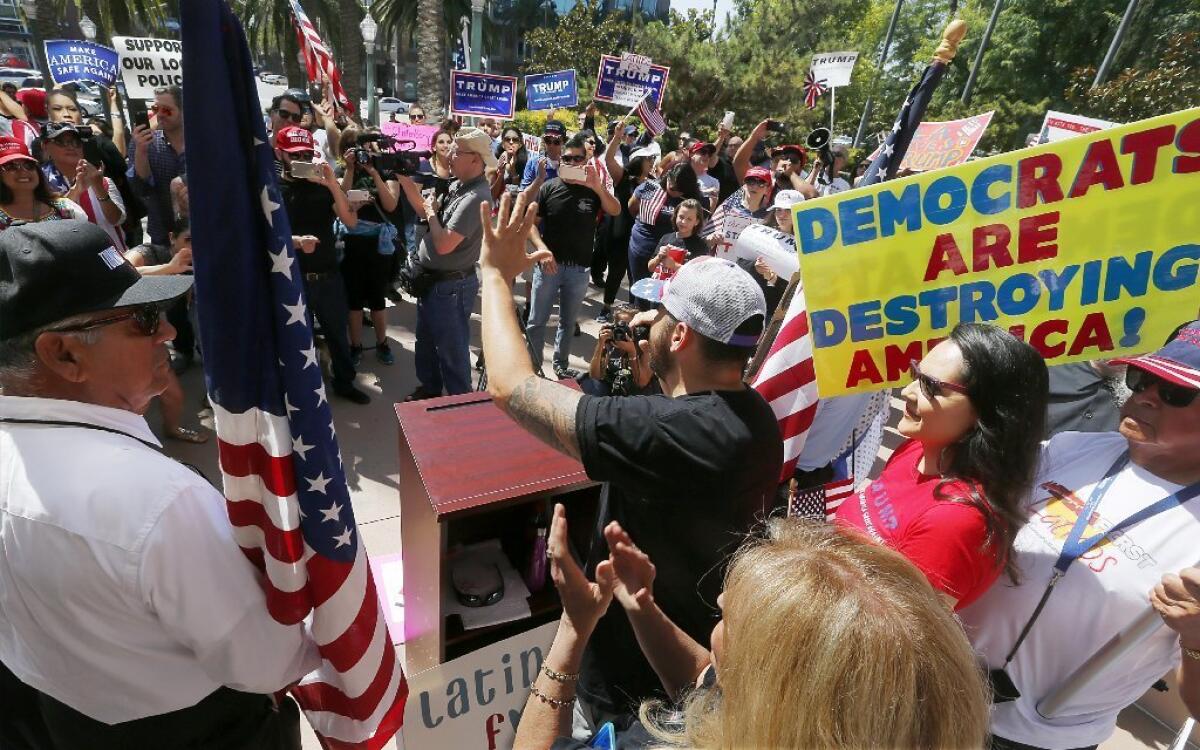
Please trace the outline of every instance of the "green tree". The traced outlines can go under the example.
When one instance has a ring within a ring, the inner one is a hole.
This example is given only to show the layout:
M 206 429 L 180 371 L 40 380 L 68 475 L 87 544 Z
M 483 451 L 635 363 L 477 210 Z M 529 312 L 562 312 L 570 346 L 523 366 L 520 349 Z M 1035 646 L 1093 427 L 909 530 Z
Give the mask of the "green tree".
M 1124 69 L 1110 81 L 1094 89 L 1090 87 L 1095 75 L 1095 68 L 1080 68 L 1066 92 L 1067 99 L 1080 114 L 1121 122 L 1130 122 L 1200 105 L 1200 32 L 1192 31 L 1171 34 L 1164 39 L 1162 60 L 1152 67 L 1133 67 Z
M 573 68 L 577 71 L 577 84 L 582 98 L 586 98 L 586 92 L 594 91 L 601 55 L 618 53 L 628 43 L 631 33 L 630 23 L 617 13 L 602 14 L 599 0 L 580 0 L 569 13 L 559 18 L 554 26 L 534 29 L 526 35 L 526 43 L 533 51 L 522 73 L 538 73 Z

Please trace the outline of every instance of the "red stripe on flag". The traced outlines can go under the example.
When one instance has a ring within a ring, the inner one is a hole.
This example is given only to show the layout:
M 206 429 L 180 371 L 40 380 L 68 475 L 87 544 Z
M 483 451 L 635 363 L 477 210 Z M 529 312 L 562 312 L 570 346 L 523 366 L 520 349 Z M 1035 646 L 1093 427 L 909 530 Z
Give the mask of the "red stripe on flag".
M 778 334 L 769 351 L 769 355 L 773 355 L 781 349 L 798 340 L 809 333 L 809 324 L 806 311 L 802 311 L 789 319 L 786 319 L 780 329 Z
M 258 527 L 262 531 L 264 538 L 263 547 L 274 559 L 287 563 L 295 563 L 303 559 L 304 551 L 304 541 L 300 529 L 288 531 L 281 530 L 274 525 L 262 504 L 252 498 L 235 501 L 227 500 L 227 511 L 233 525 L 237 527 L 252 526 Z
M 368 577 L 367 593 L 359 612 L 344 632 L 332 641 L 320 648 L 321 655 L 340 672 L 344 672 L 353 667 L 362 656 L 362 643 L 369 643 L 379 620 L 379 605 L 372 577 Z
M 267 609 L 274 619 L 283 624 L 288 625 L 297 624 L 305 618 L 312 609 L 311 601 L 305 588 L 294 592 L 287 592 L 276 588 L 267 577 L 264 581 L 264 592 L 266 596 Z
M 221 468 L 226 474 L 239 477 L 256 476 L 260 477 L 269 491 L 278 497 L 287 497 L 296 493 L 296 480 L 291 454 L 281 457 L 273 457 L 259 443 L 251 443 L 242 445 L 230 444 L 219 438 L 218 447 Z
M 393 705 L 384 716 L 372 739 L 360 742 L 348 742 L 325 737 L 321 738 L 323 750 L 380 750 L 386 746 L 391 739 L 402 726 L 406 701 L 409 693 L 407 682 L 402 682 Z
M 292 692 L 306 711 L 327 711 L 351 718 L 357 721 L 363 721 L 371 716 L 384 698 L 397 665 L 390 643 L 381 656 L 382 660 L 374 678 L 362 695 L 352 698 L 336 687 L 324 682 L 316 682 L 297 686 Z M 380 627 L 386 628 L 381 622 Z
M 790 415 L 779 421 L 782 440 L 786 440 L 798 436 L 809 428 L 814 421 L 816 409 L 816 403 Z
M 353 569 L 353 563 L 344 563 L 331 560 L 320 555 L 314 555 L 307 563 L 308 574 L 309 578 L 308 589 L 314 607 L 319 607 L 339 590 Z M 365 559 L 362 564 L 367 565 Z M 370 578 L 368 565 L 368 579 Z
M 812 358 L 807 358 L 763 381 L 755 384 L 754 388 L 769 403 L 782 396 L 786 395 L 811 382 L 815 379 L 815 371 Z

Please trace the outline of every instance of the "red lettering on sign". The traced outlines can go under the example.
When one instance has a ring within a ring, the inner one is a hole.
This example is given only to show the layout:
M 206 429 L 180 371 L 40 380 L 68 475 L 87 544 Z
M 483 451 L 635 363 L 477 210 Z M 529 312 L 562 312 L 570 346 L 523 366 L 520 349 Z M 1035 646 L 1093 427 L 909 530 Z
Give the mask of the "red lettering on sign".
M 1166 125 L 1156 128 L 1131 134 L 1122 138 L 1121 153 L 1134 155 L 1130 184 L 1135 185 L 1151 181 L 1154 177 L 1159 149 L 1174 141 L 1175 125 Z
M 1102 184 L 1106 190 L 1121 188 L 1124 184 L 1119 163 L 1111 141 L 1104 140 L 1093 143 L 1089 146 L 1070 192 L 1070 198 L 1083 197 L 1093 185 Z
M 869 350 L 861 349 L 854 352 L 846 384 L 846 388 L 855 388 L 861 381 L 865 380 L 873 384 L 879 384 L 883 382 L 883 378 L 876 364 L 872 358 Z
M 1022 159 L 1018 164 L 1018 177 L 1017 204 L 1019 208 L 1030 208 L 1039 202 L 1047 204 L 1063 200 L 1063 193 L 1058 181 L 1062 170 L 1062 163 L 1060 157 L 1052 152 Z
M 952 234 L 946 233 L 936 237 L 924 277 L 924 281 L 931 281 L 937 278 L 941 272 L 948 269 L 953 271 L 955 275 L 967 274 L 967 268 L 965 262 Z
M 1023 218 L 1019 221 L 1018 263 L 1024 263 L 1056 257 L 1058 248 L 1056 243 L 1057 237 L 1057 224 L 1060 214 L 1056 211 Z
M 994 261 L 997 268 L 1014 265 L 1009 249 L 1011 238 L 1011 231 L 1005 224 L 993 224 L 974 228 L 973 233 L 973 257 L 972 270 L 977 272 L 987 270 Z
M 1094 347 L 1101 351 L 1111 351 L 1113 347 L 1112 338 L 1104 313 L 1094 312 L 1086 316 L 1082 322 L 1078 333 L 1075 337 L 1068 353 L 1072 356 L 1078 355 L 1088 349 Z

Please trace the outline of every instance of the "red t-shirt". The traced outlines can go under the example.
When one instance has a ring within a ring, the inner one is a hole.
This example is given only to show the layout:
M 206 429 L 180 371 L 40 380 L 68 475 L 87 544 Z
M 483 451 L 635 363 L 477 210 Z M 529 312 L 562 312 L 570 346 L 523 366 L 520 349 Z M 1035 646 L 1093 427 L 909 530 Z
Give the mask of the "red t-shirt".
M 863 532 L 901 553 L 923 572 L 934 588 L 956 598 L 956 611 L 971 603 L 990 587 L 1003 569 L 996 564 L 991 545 L 983 546 L 987 535 L 986 522 L 982 512 L 968 503 L 937 499 L 934 492 L 941 477 L 919 473 L 916 465 L 923 453 L 920 442 L 911 440 L 902 445 L 891 457 L 879 478 L 843 503 L 837 512 L 835 521 Z M 942 494 L 948 497 L 970 496 L 970 485 L 963 481 L 951 481 L 943 485 Z

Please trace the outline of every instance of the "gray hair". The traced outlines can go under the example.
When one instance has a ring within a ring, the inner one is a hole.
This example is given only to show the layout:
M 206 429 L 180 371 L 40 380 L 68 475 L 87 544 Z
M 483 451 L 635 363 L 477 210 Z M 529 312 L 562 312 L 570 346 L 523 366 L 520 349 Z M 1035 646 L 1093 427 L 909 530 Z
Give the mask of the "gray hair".
M 38 358 L 35 349 L 36 340 L 42 334 L 63 327 L 86 324 L 93 319 L 89 315 L 77 315 L 39 327 L 14 337 L 0 340 L 0 391 L 8 391 L 14 387 L 20 388 L 29 386 L 30 382 L 38 372 Z M 86 331 L 71 332 L 67 334 L 75 336 L 88 345 L 95 344 L 98 340 L 101 332 L 98 328 Z

